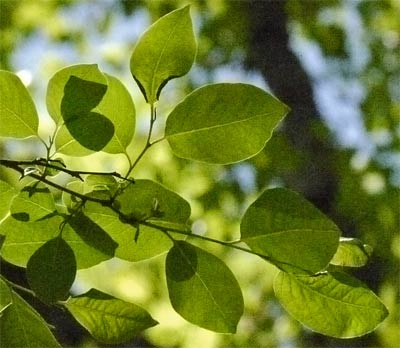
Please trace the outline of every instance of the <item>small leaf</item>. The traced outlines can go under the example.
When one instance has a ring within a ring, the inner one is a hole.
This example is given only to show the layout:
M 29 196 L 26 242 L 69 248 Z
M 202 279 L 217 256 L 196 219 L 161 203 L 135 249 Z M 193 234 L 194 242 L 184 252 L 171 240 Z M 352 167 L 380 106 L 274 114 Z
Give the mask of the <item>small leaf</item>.
M 87 329 L 94 338 L 100 342 L 110 344 L 117 344 L 125 342 L 131 339 L 137 335 L 142 331 L 158 324 L 144 309 L 134 304 L 117 299 L 107 294 L 101 292 L 95 289 L 92 289 L 85 294 L 75 297 L 69 299 L 64 305 L 81 325 Z
M 333 265 L 341 266 L 346 267 L 361 267 L 367 264 L 371 256 L 373 250 L 371 246 L 364 244 L 359 240 L 354 238 L 346 238 L 342 237 L 344 238 L 340 238 L 339 246 L 335 254 L 330 262 Z
M 18 193 L 16 189 L 4 181 L 0 180 L 0 201 L 2 202 L 0 205 L 0 221 L 8 214 L 11 204 L 12 200 L 17 194 Z
M 29 304 L 13 291 L 11 291 L 12 300 L 12 304 L 6 308 L 0 317 L 0 347 L 15 348 L 27 347 L 32 348 L 52 348 L 61 347 L 51 332 L 47 324 L 43 319 Z
M 232 333 L 236 332 L 236 328 L 239 320 L 243 313 L 243 299 L 241 291 L 236 279 L 230 270 L 220 259 L 209 253 L 184 241 L 178 241 L 168 253 L 166 261 L 166 272 L 169 295 L 173 308 L 184 318 L 190 322 L 201 327 L 217 332 L 226 333 Z
M 338 248 L 340 231 L 334 223 L 309 202 L 299 195 L 287 189 L 279 188 L 264 191 L 260 197 L 248 208 L 241 222 L 241 238 L 253 251 L 265 255 L 277 266 L 285 271 L 299 273 L 316 273 L 326 268 Z
M 38 125 L 38 115 L 33 101 L 28 91 L 19 78 L 11 72 L 0 70 L 0 136 L 19 138 L 24 138 L 37 135 Z
M 323 274 L 316 276 L 295 276 L 281 271 L 274 280 L 274 290 L 278 299 L 286 310 L 296 319 L 304 325 L 315 331 L 328 336 L 340 338 L 349 338 L 361 336 L 372 331 L 387 317 L 388 313 L 386 308 L 374 293 L 358 280 L 344 273 Z
M 8 286 L 6 282 L 0 277 L 0 316 L 1 318 L 1 313 L 9 306 L 12 304 L 12 297 L 11 290 Z
M 56 210 L 54 199 L 49 189 L 44 185 L 40 183 L 34 182 L 35 183 L 25 186 L 12 201 L 10 209 L 11 215 L 18 220 L 28 222 L 36 221 L 53 215 Z
M 132 75 L 138 84 L 147 102 L 153 104 L 159 97 L 161 91 L 168 81 L 174 78 L 185 75 L 190 69 L 194 61 L 196 53 L 196 44 L 189 11 L 189 5 L 180 9 L 174 11 L 161 18 L 150 27 L 142 36 L 136 45 L 132 54 L 130 63 L 130 67 Z
M 65 300 L 67 297 L 76 275 L 76 262 L 74 254 L 69 245 L 60 237 L 57 237 L 48 241 L 37 250 L 30 258 L 27 265 L 27 275 L 28 283 L 39 299 L 47 303 L 54 303 L 61 300 Z
M 225 83 L 205 86 L 194 91 L 175 107 L 169 115 L 166 124 L 165 135 L 175 155 L 179 157 L 211 163 L 224 164 L 233 163 L 247 159 L 255 155 L 262 150 L 272 135 L 273 130 L 288 112 L 288 107 L 266 92 L 254 86 L 245 84 L 230 84 Z

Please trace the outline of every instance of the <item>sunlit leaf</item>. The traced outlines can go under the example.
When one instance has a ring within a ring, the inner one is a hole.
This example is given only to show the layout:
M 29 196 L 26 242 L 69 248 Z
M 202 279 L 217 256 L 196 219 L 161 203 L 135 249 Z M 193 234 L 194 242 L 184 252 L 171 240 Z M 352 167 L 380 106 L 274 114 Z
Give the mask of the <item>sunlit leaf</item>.
M 36 221 L 50 216 L 55 213 L 56 208 L 53 196 L 48 188 L 43 184 L 35 182 L 24 187 L 14 198 L 11 203 L 10 212 L 13 217 L 18 220 L 28 222 Z
M 360 336 L 372 331 L 387 317 L 388 313 L 386 308 L 374 293 L 358 280 L 344 273 L 323 274 L 316 276 L 295 276 L 281 271 L 274 280 L 274 290 L 278 299 L 286 310 L 296 319 L 306 326 L 315 331 L 329 336 L 341 338 L 348 338 Z
M 201 327 L 214 331 L 224 333 L 232 333 L 236 332 L 236 328 L 239 320 L 243 313 L 243 301 L 242 294 L 236 279 L 230 270 L 220 259 L 209 253 L 184 241 L 180 241 L 175 243 L 173 248 L 169 251 L 166 261 L 166 272 L 169 295 L 173 308 L 184 318 L 190 322 Z
M 38 117 L 35 105 L 28 91 L 18 77 L 14 74 L 0 69 L 0 136 L 19 138 L 24 138 L 37 135 L 38 125 Z
M 10 348 L 20 348 L 24 347 L 35 348 L 50 348 L 61 347 L 54 337 L 46 323 L 43 319 L 29 304 L 13 291 L 11 291 L 12 300 L 12 304 L 5 309 L 0 317 L 0 346 Z
M 241 238 L 253 251 L 265 255 L 278 267 L 289 272 L 316 273 L 326 268 L 338 248 L 340 231 L 332 221 L 305 199 L 299 195 L 287 189 L 278 188 L 264 191 L 260 197 L 248 208 L 241 222 Z
M 196 44 L 189 11 L 189 5 L 180 9 L 171 12 L 154 23 L 142 36 L 136 45 L 133 52 L 130 63 L 131 73 L 138 84 L 145 98 L 148 103 L 154 103 L 159 97 L 161 90 L 170 79 L 185 75 L 190 69 L 193 63 L 196 53 Z
M 11 202 L 14 196 L 17 195 L 18 191 L 13 187 L 4 181 L 0 180 L 0 202 L 1 200 L 0 209 L 0 222 L 8 213 L 10 208 Z
M 76 213 L 68 219 L 68 224 L 71 228 L 82 240 L 86 245 L 94 250 L 96 250 L 102 254 L 106 257 L 110 258 L 114 256 L 115 251 L 118 245 L 102 228 L 82 213 Z
M 48 241 L 37 250 L 30 258 L 27 265 L 27 279 L 30 286 L 38 298 L 47 303 L 52 303 L 66 299 L 75 278 L 76 272 L 76 260 L 72 249 L 61 237 L 57 237 Z
M 360 240 L 353 238 L 346 238 L 342 237 L 340 240 L 339 246 L 335 254 L 330 262 L 331 264 L 339 266 L 352 267 L 361 267 L 368 263 L 372 253 L 372 247 L 366 244 L 363 244 Z
M 131 142 L 135 132 L 136 118 L 135 106 L 131 96 L 121 81 L 114 77 L 107 74 L 105 74 L 108 84 L 107 92 L 101 102 L 96 109 L 113 123 L 115 132 L 112 138 L 102 150 L 103 151 L 109 153 L 123 153 Z
M 128 218 L 125 220 L 121 219 L 119 215 L 111 209 L 89 201 L 85 206 L 85 214 L 104 230 L 118 243 L 118 247 L 115 252 L 115 256 L 128 261 L 138 261 L 156 256 L 170 249 L 172 245 L 171 240 L 163 233 L 159 229 L 137 224 L 140 220 L 149 222 L 162 228 L 167 229 L 173 227 L 180 227 L 185 230 L 187 220 L 190 216 L 190 206 L 183 198 L 158 183 L 148 180 L 136 180 L 135 184 L 130 184 L 116 200 L 119 210 Z
M 134 304 L 118 299 L 94 289 L 92 289 L 85 294 L 75 297 L 69 299 L 64 305 L 81 325 L 87 329 L 94 338 L 100 342 L 110 344 L 116 344 L 125 342 L 131 339 L 137 335 L 142 331 L 158 324 L 144 309 Z
M 9 306 L 12 304 L 12 297 L 11 290 L 8 286 L 6 282 L 0 277 L 0 316 L 1 318 L 1 313 Z
M 201 87 L 190 94 L 172 110 L 168 117 L 165 129 L 165 135 L 174 153 L 179 157 L 206 162 L 224 164 L 242 161 L 255 155 L 262 150 L 267 142 L 272 137 L 272 132 L 288 111 L 288 107 L 268 93 L 254 86 L 240 83 L 232 84 L 222 83 Z
M 26 267 L 28 261 L 35 251 L 49 240 L 58 236 L 60 229 L 64 222 L 63 218 L 59 216 L 55 216 L 38 221 L 29 223 L 17 220 L 9 215 L 0 225 L 0 234 L 6 236 L 1 252 L 2 258 L 8 262 L 21 267 Z M 87 243 L 91 236 L 88 231 L 86 236 L 82 231 L 84 227 L 80 228 L 80 233 L 77 233 L 69 224 L 65 224 L 63 231 L 63 239 L 67 242 L 74 252 L 78 269 L 90 267 L 111 258 L 112 256 L 103 252 L 103 249 L 96 247 L 96 243 Z M 108 244 L 103 248 L 109 248 Z

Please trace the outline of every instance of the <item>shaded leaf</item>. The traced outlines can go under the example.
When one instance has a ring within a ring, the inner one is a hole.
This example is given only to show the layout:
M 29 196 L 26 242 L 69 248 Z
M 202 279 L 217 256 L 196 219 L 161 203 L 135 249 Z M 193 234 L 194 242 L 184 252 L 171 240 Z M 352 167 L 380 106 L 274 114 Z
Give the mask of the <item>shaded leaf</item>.
M 170 79 L 185 75 L 190 69 L 194 61 L 196 53 L 196 44 L 189 11 L 189 5 L 170 13 L 156 21 L 141 37 L 135 47 L 130 60 L 130 67 L 132 75 L 138 84 L 147 102 L 151 104 L 158 100 L 161 90 Z
M 28 91 L 19 78 L 15 74 L 0 69 L 0 136 L 19 138 L 24 138 L 37 135 L 38 125 L 38 117 L 35 105 Z
M 339 266 L 352 267 L 361 267 L 367 264 L 371 256 L 373 250 L 371 246 L 362 243 L 359 239 L 351 238 L 345 238 L 340 238 L 339 246 L 335 254 L 330 262 L 331 264 Z
M 16 219 L 21 221 L 28 222 L 36 221 L 51 216 L 56 210 L 54 199 L 49 189 L 43 184 L 35 182 L 24 187 L 14 198 L 11 203 L 10 211 L 12 216 Z
M 178 241 L 168 253 L 166 261 L 166 272 L 169 295 L 173 308 L 184 318 L 190 322 L 201 327 L 217 332 L 226 333 L 232 333 L 236 332 L 236 328 L 239 320 L 243 313 L 243 301 L 242 294 L 236 279 L 230 270 L 220 259 L 209 253 L 184 241 Z
M 54 303 L 61 300 L 65 300 L 68 296 L 69 291 L 74 281 L 76 273 L 76 260 L 72 249 L 61 237 L 57 237 L 48 241 L 37 250 L 30 258 L 27 265 L 27 279 L 30 286 L 40 300 L 47 303 Z
M 226 164 L 241 161 L 254 156 L 263 149 L 267 141 L 271 138 L 273 130 L 288 112 L 288 107 L 268 93 L 254 86 L 240 83 L 234 84 L 223 83 L 201 87 L 190 94 L 172 110 L 167 119 L 165 131 L 165 135 L 175 155 L 179 157 L 211 163 Z
M 12 305 L 8 306 L 3 312 L 0 318 L 0 346 L 10 348 L 19 348 L 23 347 L 36 348 L 45 348 L 61 347 L 54 337 L 46 323 L 43 319 L 29 304 L 13 291 L 11 291 L 12 301 Z
M 75 297 L 69 299 L 64 305 L 81 325 L 86 328 L 95 339 L 102 343 L 115 344 L 126 342 L 134 337 L 144 330 L 158 324 L 144 309 L 134 304 L 117 299 L 107 294 L 101 292 L 95 289 L 92 289 L 85 294 Z
M 316 276 L 295 276 L 281 271 L 274 280 L 274 290 L 277 297 L 283 306 L 293 317 L 312 330 L 330 336 L 340 338 L 348 338 L 361 336 L 372 331 L 387 317 L 388 313 L 386 308 L 374 293 L 358 280 L 344 273 L 323 274 Z
M 241 239 L 255 252 L 266 255 L 271 261 L 280 268 L 289 272 L 304 273 L 316 273 L 326 268 L 338 248 L 340 231 L 332 221 L 305 199 L 299 195 L 289 190 L 280 188 L 264 191 L 260 197 L 248 208 L 241 222 Z

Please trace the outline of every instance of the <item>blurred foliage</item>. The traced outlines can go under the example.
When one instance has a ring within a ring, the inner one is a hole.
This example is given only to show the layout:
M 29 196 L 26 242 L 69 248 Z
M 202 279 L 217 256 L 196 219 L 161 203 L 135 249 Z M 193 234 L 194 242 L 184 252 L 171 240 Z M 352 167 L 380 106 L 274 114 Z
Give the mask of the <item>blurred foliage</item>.
M 313 1 L 287 0 L 286 5 L 288 20 L 286 25 L 292 40 L 301 39 L 313 44 L 320 51 L 330 73 L 347 80 L 355 79 L 362 87 L 362 98 L 357 107 L 361 113 L 360 133 L 365 127 L 372 150 L 366 153 L 363 149 L 344 146 L 324 118 L 314 120 L 307 136 L 315 137 L 327 144 L 334 160 L 330 173 L 335 179 L 335 196 L 327 213 L 343 231 L 345 237 L 356 237 L 374 247 L 373 260 L 356 274 L 379 294 L 390 311 L 390 315 L 377 331 L 359 339 L 345 340 L 329 339 L 306 330 L 285 314 L 274 298 L 271 284 L 276 270 L 262 260 L 215 245 L 208 245 L 211 251 L 225 260 L 237 277 L 244 292 L 246 310 L 236 335 L 218 335 L 190 325 L 174 314 L 168 302 L 163 272 L 164 256 L 140 263 L 129 263 L 116 260 L 80 272 L 75 288 L 77 292 L 83 292 L 93 285 L 104 291 L 146 306 L 161 325 L 147 331 L 128 347 L 143 346 L 148 342 L 157 346 L 180 347 L 396 347 L 400 341 L 400 298 L 399 279 L 400 245 L 399 197 L 400 169 L 400 6 L 399 0 L 361 1 L 351 2 L 360 21 L 362 42 L 353 42 L 349 21 L 355 18 L 347 16 L 350 2 L 345 0 L 329 0 Z M 56 70 L 68 64 L 90 62 L 98 62 L 107 71 L 120 76 L 133 95 L 139 119 L 138 134 L 129 151 L 138 152 L 147 132 L 148 110 L 128 71 L 128 61 L 136 38 L 153 20 L 188 2 L 183 0 L 133 1 L 74 1 L 2 0 L 0 4 L 0 68 L 17 71 L 29 70 L 33 79 L 29 87 L 38 103 L 43 122 L 50 127 L 43 105 L 46 82 Z M 193 230 L 211 237 L 230 240 L 238 237 L 238 222 L 245 209 L 264 187 L 283 186 L 306 192 L 316 179 L 304 175 L 311 166 L 319 166 L 313 161 L 315 153 L 301 151 L 295 148 L 282 126 L 264 150 L 246 163 L 222 167 L 201 164 L 174 158 L 166 144 L 161 143 L 151 149 L 133 175 L 138 178 L 153 178 L 184 196 L 192 205 Z M 163 124 L 163 117 L 174 103 L 200 84 L 215 82 L 223 69 L 225 81 L 239 77 L 244 81 L 250 77 L 242 67 L 249 49 L 251 3 L 225 0 L 192 0 L 192 12 L 199 37 L 199 47 L 195 69 L 186 77 L 169 83 L 159 107 L 159 124 Z M 83 169 L 87 159 L 91 170 L 122 170 L 124 165 L 103 155 L 83 159 L 65 158 L 66 165 Z M 34 145 L 27 140 L 22 148 L 3 138 L 0 144 L 1 157 L 31 158 L 37 156 Z M 17 179 L 1 168 L 0 176 L 15 184 Z M 67 346 L 72 344 L 65 333 L 72 329 L 66 325 L 60 334 Z M 97 347 L 92 340 L 86 336 L 80 346 Z M 290 87 L 291 75 L 282 76 Z M 162 134 L 162 127 L 158 126 L 155 133 Z M 270 55 L 277 52 L 265 52 L 265 60 Z M 361 51 L 354 51 L 354 46 L 361 47 Z M 323 180 L 323 171 L 317 180 Z

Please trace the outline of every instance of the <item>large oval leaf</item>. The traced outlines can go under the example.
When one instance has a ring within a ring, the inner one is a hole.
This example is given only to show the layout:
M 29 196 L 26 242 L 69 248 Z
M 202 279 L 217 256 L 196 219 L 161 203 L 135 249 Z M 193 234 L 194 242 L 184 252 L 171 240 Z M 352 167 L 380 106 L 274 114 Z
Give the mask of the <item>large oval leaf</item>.
M 93 139 L 93 132 L 96 132 L 94 139 L 98 139 L 99 145 L 97 149 L 108 153 L 123 153 L 132 140 L 135 130 L 135 107 L 132 99 L 129 93 L 123 84 L 116 78 L 104 73 L 107 85 L 107 91 L 96 107 L 92 109 L 92 113 L 96 113 L 105 117 L 113 125 L 101 131 L 96 124 L 92 127 L 88 122 L 92 119 L 95 123 L 101 119 L 95 117 L 83 119 L 81 124 L 85 139 Z M 70 131 L 68 127 L 62 126 L 58 132 L 56 140 L 57 149 L 62 153 L 73 156 L 90 154 L 94 149 L 83 144 Z
M 9 287 L 1 277 L 0 278 L 0 317 L 1 319 L 1 314 L 6 308 L 12 304 L 12 295 L 11 290 Z
M 158 324 L 144 309 L 134 304 L 117 299 L 107 294 L 101 292 L 95 289 L 91 289 L 90 291 L 82 295 L 75 297 L 69 299 L 64 305 L 81 325 L 87 329 L 94 338 L 100 342 L 110 344 L 116 344 L 125 342 L 131 339 L 144 330 Z
M 288 111 L 288 107 L 268 93 L 254 86 L 245 84 L 230 84 L 224 83 L 201 87 L 190 94 L 179 104 L 173 110 L 168 117 L 165 130 L 165 135 L 174 153 L 179 157 L 212 163 L 226 164 L 241 161 L 253 156 L 263 149 L 266 143 L 270 138 L 274 129 Z
M 69 291 L 74 281 L 76 273 L 76 260 L 72 249 L 61 237 L 57 237 L 48 241 L 37 250 L 30 258 L 27 265 L 27 279 L 30 286 L 38 298 L 47 303 L 54 303 L 61 300 L 65 300 L 68 296 Z
M 26 222 L 30 222 L 45 218 L 47 216 L 54 214 L 56 208 L 53 196 L 49 189 L 43 184 L 35 182 L 35 183 L 25 186 L 14 198 L 11 203 L 10 212 L 15 219 Z
M 64 68 L 55 73 L 48 83 L 46 98 L 46 103 L 49 114 L 54 120 L 57 125 L 61 125 L 64 121 L 64 112 L 67 117 L 72 114 L 94 109 L 100 102 L 107 90 L 107 80 L 104 74 L 98 68 L 97 64 L 80 64 Z M 93 87 L 93 89 L 87 89 L 84 87 Z M 64 100 L 66 91 L 68 95 Z
M 299 195 L 289 190 L 280 188 L 267 190 L 248 208 L 241 222 L 241 239 L 254 251 L 267 256 L 269 260 L 280 268 L 289 272 L 316 273 L 326 268 L 338 248 L 340 231 L 334 223 L 308 201 Z
M 374 293 L 358 280 L 344 273 L 323 274 L 316 276 L 295 276 L 281 271 L 274 280 L 274 290 L 277 297 L 283 306 L 292 316 L 310 329 L 329 336 L 341 338 L 348 338 L 360 336 L 372 331 L 387 317 L 388 313 L 386 308 Z
M 178 241 L 168 253 L 166 261 L 166 272 L 169 295 L 173 308 L 184 318 L 190 322 L 201 327 L 217 332 L 226 333 L 232 333 L 236 332 L 236 328 L 239 320 L 243 313 L 243 299 L 241 291 L 237 281 L 232 273 L 229 269 L 220 259 L 209 253 L 184 241 Z
M 0 201 L 2 202 L 0 206 L 0 222 L 8 213 L 13 199 L 18 193 L 18 191 L 13 187 L 4 181 L 0 180 Z
M 28 91 L 18 77 L 11 72 L 0 70 L 0 136 L 19 138 L 24 138 L 37 135 L 38 125 L 38 115 L 33 101 Z
M 135 184 L 130 184 L 116 200 L 119 209 L 128 219 L 124 222 L 116 212 L 109 208 L 95 203 L 88 202 L 85 206 L 85 214 L 95 223 L 102 228 L 118 243 L 118 247 L 115 251 L 115 256 L 128 261 L 138 261 L 156 256 L 170 249 L 172 245 L 171 240 L 163 233 L 158 229 L 142 225 L 138 225 L 136 222 L 141 220 L 146 221 L 165 229 L 178 226 L 184 229 L 190 216 L 190 205 L 181 197 L 174 192 L 155 182 L 148 180 L 136 180 Z
M 158 100 L 161 90 L 170 79 L 185 75 L 190 69 L 193 63 L 196 53 L 196 44 L 189 11 L 189 5 L 180 9 L 174 11 L 161 18 L 150 27 L 142 36 L 136 45 L 132 54 L 130 64 L 131 73 L 138 84 L 147 102 L 151 104 Z
M 28 261 L 33 254 L 38 249 L 49 240 L 59 235 L 60 227 L 64 222 L 63 218 L 59 216 L 55 216 L 34 222 L 26 223 L 9 216 L 0 225 L 0 234 L 7 236 L 1 250 L 1 256 L 8 262 L 21 267 L 26 267 Z M 81 226 L 77 233 L 69 224 L 65 224 L 63 231 L 63 239 L 67 242 L 74 252 L 78 269 L 90 267 L 111 258 L 110 253 L 104 253 L 112 248 L 109 244 L 98 247 L 99 241 L 102 240 L 101 236 L 93 236 L 90 231 L 84 231 L 86 226 Z M 80 220 L 76 218 L 75 223 L 78 224 Z M 96 233 L 97 229 L 91 232 Z
M 6 308 L 0 317 L 0 346 L 10 348 L 19 348 L 23 347 L 36 348 L 52 348 L 61 347 L 51 332 L 47 324 L 43 319 L 29 304 L 13 291 L 11 291 L 12 300 L 12 304 Z

